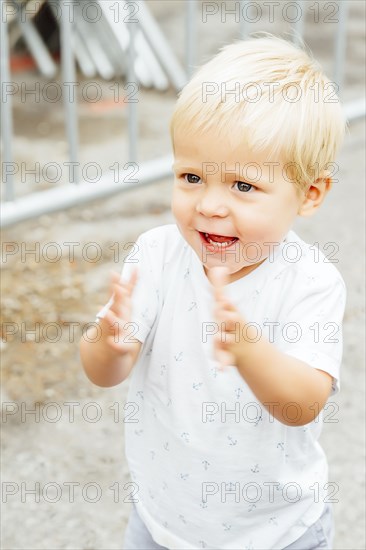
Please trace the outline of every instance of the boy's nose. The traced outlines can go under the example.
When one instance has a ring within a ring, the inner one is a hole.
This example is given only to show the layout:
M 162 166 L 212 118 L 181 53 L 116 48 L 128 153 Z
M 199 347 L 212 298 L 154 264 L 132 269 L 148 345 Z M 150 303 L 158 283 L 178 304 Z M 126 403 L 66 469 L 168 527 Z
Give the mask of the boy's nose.
M 216 216 L 224 217 L 228 215 L 229 210 L 225 203 L 225 199 L 224 195 L 221 190 L 215 189 L 202 190 L 202 191 L 196 205 L 196 211 L 207 217 Z

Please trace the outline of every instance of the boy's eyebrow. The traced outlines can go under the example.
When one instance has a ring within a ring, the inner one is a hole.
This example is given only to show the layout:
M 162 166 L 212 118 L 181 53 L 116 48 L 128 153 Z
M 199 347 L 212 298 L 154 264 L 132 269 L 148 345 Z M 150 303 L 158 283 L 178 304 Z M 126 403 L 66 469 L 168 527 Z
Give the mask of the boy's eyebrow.
M 196 167 L 191 166 L 193 165 L 187 165 L 189 164 L 175 162 L 172 166 L 173 171 L 175 169 L 182 169 L 184 168 L 186 170 L 198 171 L 202 170 L 202 166 L 201 168 L 196 166 Z

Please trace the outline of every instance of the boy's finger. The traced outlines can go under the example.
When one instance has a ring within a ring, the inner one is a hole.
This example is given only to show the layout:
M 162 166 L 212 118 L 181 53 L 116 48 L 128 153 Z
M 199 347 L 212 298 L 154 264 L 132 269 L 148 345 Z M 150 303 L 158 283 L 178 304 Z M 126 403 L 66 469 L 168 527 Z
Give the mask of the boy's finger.
M 117 326 L 118 322 L 118 318 L 116 316 L 115 312 L 110 309 L 109 309 L 101 320 L 103 325 L 108 331 Z
M 136 283 L 138 279 L 138 269 L 136 266 L 131 273 L 130 279 L 127 285 L 131 293 L 136 284 Z
M 228 273 L 229 271 L 227 267 L 223 266 L 218 266 L 211 268 L 209 271 L 211 283 L 215 289 L 220 290 L 228 283 Z
M 231 301 L 228 300 L 225 296 L 221 295 L 217 297 L 216 298 L 215 302 L 216 306 L 216 310 L 221 312 L 225 311 L 232 312 L 237 312 L 237 308 L 233 305 Z
M 231 366 L 235 366 L 234 363 L 234 359 L 235 361 L 233 354 L 226 350 L 219 349 L 217 350 L 216 351 L 216 357 L 219 364 L 219 371 L 224 372 L 228 370 L 227 367 Z
M 113 303 L 109 309 L 114 312 L 118 317 L 122 318 L 127 315 L 128 309 L 129 311 L 130 303 L 131 299 L 129 293 L 125 288 L 116 286 L 115 284 L 114 289 L 114 294 Z
M 226 332 L 230 332 L 240 330 L 240 322 L 235 312 L 223 311 L 225 312 L 214 312 L 214 316 L 220 324 L 221 331 Z
M 138 279 L 138 271 L 137 267 L 135 267 L 132 272 L 129 280 L 126 282 L 122 279 L 122 275 L 114 271 L 110 271 L 110 275 L 112 287 L 114 285 L 119 285 L 119 286 L 127 289 L 130 294 L 132 293 L 133 289 L 135 286 Z
M 120 273 L 119 273 L 115 271 L 111 270 L 110 273 L 110 279 L 112 284 L 116 284 L 120 283 Z
M 135 269 L 128 283 L 122 280 L 119 274 L 113 271 L 110 272 L 111 280 L 111 291 L 114 299 L 118 300 L 119 299 L 123 299 L 127 296 L 130 297 L 137 280 L 137 270 Z

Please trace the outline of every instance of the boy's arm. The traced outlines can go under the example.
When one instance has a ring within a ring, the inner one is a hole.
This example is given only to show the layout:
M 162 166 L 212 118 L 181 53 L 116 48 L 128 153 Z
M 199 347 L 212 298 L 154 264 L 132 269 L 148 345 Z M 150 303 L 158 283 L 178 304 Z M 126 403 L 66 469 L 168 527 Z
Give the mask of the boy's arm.
M 121 282 L 118 273 L 113 273 L 112 284 L 113 302 L 110 308 L 99 321 L 98 326 L 93 327 L 93 334 L 88 333 L 88 341 L 82 337 L 80 344 L 80 356 L 83 367 L 89 379 L 94 383 L 102 387 L 110 387 L 120 383 L 127 378 L 135 363 L 142 347 L 141 342 L 131 337 L 129 333 L 131 314 L 131 297 L 137 278 L 137 272 L 135 269 L 128 283 Z
M 131 371 L 137 359 L 141 349 L 142 343 L 138 341 L 131 343 L 131 349 L 130 354 L 126 354 L 122 356 L 117 352 L 114 352 L 109 346 L 105 346 L 102 341 L 88 341 L 81 338 L 80 347 L 80 355 L 82 364 L 85 372 L 89 379 L 95 384 L 102 387 L 108 387 L 117 385 L 126 379 Z M 93 327 L 94 334 L 91 329 L 87 337 L 91 340 L 98 338 L 97 330 Z
M 332 386 L 332 376 L 326 372 L 311 367 L 306 363 L 279 350 L 271 343 L 262 338 L 258 341 L 242 341 L 237 353 L 236 365 L 240 373 L 257 397 L 275 418 L 285 424 L 292 426 L 299 426 L 312 422 L 323 408 L 330 394 Z
M 211 270 L 216 302 L 215 315 L 221 328 L 215 336 L 215 343 L 216 353 L 223 365 L 235 365 L 242 376 L 258 399 L 276 419 L 285 424 L 292 426 L 300 426 L 313 421 L 325 404 L 331 392 L 332 386 L 332 376 L 326 372 L 312 367 L 302 360 L 282 352 L 262 336 L 258 341 L 256 328 L 248 324 L 244 332 L 245 322 L 240 314 L 223 293 L 223 283 L 226 279 L 221 267 L 216 270 Z M 240 327 L 240 339 L 237 338 L 238 330 L 238 323 Z

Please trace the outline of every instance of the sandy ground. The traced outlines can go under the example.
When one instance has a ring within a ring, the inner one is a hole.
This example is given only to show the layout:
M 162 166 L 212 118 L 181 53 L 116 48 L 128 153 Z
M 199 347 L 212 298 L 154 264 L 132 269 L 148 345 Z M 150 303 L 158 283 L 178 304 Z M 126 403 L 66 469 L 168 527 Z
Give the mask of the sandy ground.
M 24 549 L 120 549 L 131 504 L 128 472 L 124 452 L 124 425 L 131 410 L 125 409 L 128 381 L 116 388 L 102 389 L 92 385 L 85 377 L 78 358 L 78 340 L 87 323 L 93 320 L 98 307 L 108 299 L 108 271 L 121 268 L 125 253 L 123 245 L 134 240 L 143 230 L 174 221 L 170 211 L 171 177 L 147 187 L 121 194 L 113 198 L 23 223 L 4 231 L 2 241 L 19 245 L 19 251 L 2 264 L 2 322 L 19 330 L 3 342 L 2 381 L 3 389 L 2 420 L 2 477 L 3 487 L 1 547 L 7 550 Z M 344 277 L 348 290 L 347 308 L 344 323 L 344 355 L 340 393 L 328 406 L 321 442 L 328 455 L 331 481 L 334 488 L 336 527 L 335 550 L 365 549 L 366 545 L 364 523 L 365 478 L 364 459 L 365 384 L 364 371 L 364 120 L 352 124 L 339 159 L 338 181 L 318 215 L 309 221 L 301 220 L 294 226 L 302 238 L 329 252 L 328 243 L 337 243 L 336 266 Z M 22 103 L 20 97 L 14 97 L 15 161 L 29 163 L 66 162 L 62 104 Z M 126 159 L 126 112 L 119 106 L 103 111 L 96 111 L 80 97 L 79 112 L 82 162 L 98 161 L 105 170 L 117 159 Z M 139 104 L 141 141 L 139 158 L 146 160 L 169 151 L 168 120 L 175 98 L 174 90 L 163 94 L 153 91 L 143 91 Z M 364 1 L 352 1 L 350 11 L 350 30 L 347 58 L 346 100 L 359 97 L 363 93 L 362 53 Z M 205 59 L 221 45 L 237 36 L 237 24 L 229 18 L 225 24 L 217 16 L 209 23 L 198 22 L 199 44 L 198 59 Z M 151 2 L 152 7 L 178 56 L 183 59 L 184 26 L 180 18 L 181 2 Z M 330 52 L 334 26 L 315 23 L 308 18 L 306 39 L 325 66 L 331 70 Z M 62 257 L 56 262 L 47 261 L 46 245 L 52 241 L 62 246 Z M 19 194 L 43 187 L 29 177 L 18 183 Z M 101 259 L 92 262 L 87 255 L 89 243 L 97 243 L 102 251 Z M 251 30 L 270 30 L 275 33 L 286 30 L 277 19 L 272 26 L 263 22 Z M 31 83 L 40 79 L 34 71 L 14 75 L 15 80 Z M 22 257 L 21 251 L 39 243 L 40 255 Z M 66 246 L 67 241 L 78 243 L 72 262 Z M 56 323 L 62 330 L 58 335 L 50 323 Z M 99 82 L 106 94 L 110 84 Z M 32 329 L 40 330 L 33 337 L 30 333 Z

